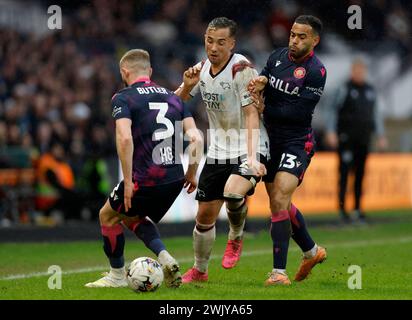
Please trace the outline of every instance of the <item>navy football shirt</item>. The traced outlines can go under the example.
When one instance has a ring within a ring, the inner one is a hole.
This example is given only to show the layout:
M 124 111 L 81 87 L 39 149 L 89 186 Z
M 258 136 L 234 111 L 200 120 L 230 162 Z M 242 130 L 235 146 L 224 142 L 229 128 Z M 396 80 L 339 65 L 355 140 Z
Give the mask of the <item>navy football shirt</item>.
M 311 123 L 314 110 L 323 92 L 326 79 L 326 69 L 312 51 L 305 60 L 300 63 L 293 62 L 289 56 L 288 48 L 279 48 L 271 53 L 265 66 L 261 73 L 268 78 L 268 82 L 265 87 L 264 93 L 265 97 L 264 121 L 272 143 L 281 142 L 285 139 L 291 139 L 301 137 L 307 134 L 311 131 Z
M 127 118 L 132 120 L 132 134 L 134 146 L 133 159 L 133 177 L 134 181 L 143 186 L 151 186 L 169 183 L 183 179 L 184 177 L 183 167 L 175 157 L 180 155 L 176 153 L 175 136 L 181 132 L 174 132 L 178 129 L 182 130 L 182 126 L 181 122 L 184 118 L 193 116 L 179 97 L 169 90 L 162 87 L 148 80 L 137 81 L 128 87 L 121 90 L 112 98 L 112 115 L 115 120 L 122 118 Z

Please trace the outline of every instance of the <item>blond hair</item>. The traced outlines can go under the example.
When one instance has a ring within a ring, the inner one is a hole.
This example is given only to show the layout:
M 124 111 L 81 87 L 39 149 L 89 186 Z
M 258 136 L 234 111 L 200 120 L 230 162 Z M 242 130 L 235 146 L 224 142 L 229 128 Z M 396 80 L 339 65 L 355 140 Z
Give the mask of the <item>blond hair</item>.
M 141 49 L 134 49 L 127 51 L 122 57 L 119 62 L 119 67 L 121 68 L 123 67 L 133 73 L 149 72 L 150 66 L 151 68 L 150 61 L 150 57 L 149 53 L 145 50 Z

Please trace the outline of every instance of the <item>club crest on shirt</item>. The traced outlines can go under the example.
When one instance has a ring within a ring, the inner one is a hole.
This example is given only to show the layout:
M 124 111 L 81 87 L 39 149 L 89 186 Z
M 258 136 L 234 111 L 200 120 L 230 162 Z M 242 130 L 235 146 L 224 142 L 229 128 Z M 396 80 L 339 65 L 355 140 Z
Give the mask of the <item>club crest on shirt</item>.
M 298 79 L 302 79 L 306 74 L 306 72 L 305 68 L 301 67 L 299 67 L 295 69 L 294 73 L 294 77 Z
M 224 90 L 229 89 L 231 88 L 229 83 L 227 82 L 222 82 L 224 81 L 220 82 L 220 84 Z

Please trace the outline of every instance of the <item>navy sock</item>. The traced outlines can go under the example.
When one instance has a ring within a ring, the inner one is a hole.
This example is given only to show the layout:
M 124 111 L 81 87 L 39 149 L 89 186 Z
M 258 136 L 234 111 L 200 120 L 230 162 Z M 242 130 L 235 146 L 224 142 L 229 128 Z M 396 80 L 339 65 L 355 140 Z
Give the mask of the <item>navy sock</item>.
M 106 226 L 102 226 L 101 229 L 104 244 L 103 247 L 104 251 L 110 262 L 111 268 L 122 268 L 124 265 L 124 257 L 123 252 L 124 254 L 125 239 L 122 226 L 119 224 L 110 227 Z
M 288 210 L 282 210 L 272 215 L 271 230 L 271 236 L 273 244 L 273 267 L 276 269 L 286 269 L 288 249 L 289 245 L 289 240 L 291 233 L 291 225 Z
M 305 252 L 310 250 L 314 247 L 315 243 L 309 234 L 307 229 L 305 223 L 303 216 L 299 210 L 292 204 L 289 212 L 290 214 L 290 218 L 292 226 L 292 237 L 304 253 Z
M 144 218 L 136 227 L 134 231 L 138 238 L 142 240 L 148 249 L 149 248 L 156 256 L 163 250 L 165 250 L 165 246 L 160 238 L 160 235 L 156 226 L 150 221 Z

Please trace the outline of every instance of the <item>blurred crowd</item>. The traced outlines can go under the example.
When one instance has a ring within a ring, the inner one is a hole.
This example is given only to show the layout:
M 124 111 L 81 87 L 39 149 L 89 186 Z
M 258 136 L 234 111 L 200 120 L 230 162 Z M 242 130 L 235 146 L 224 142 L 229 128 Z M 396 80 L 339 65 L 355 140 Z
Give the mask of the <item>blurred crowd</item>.
M 237 40 L 237 51 L 246 54 L 258 67 L 262 66 L 273 47 L 287 45 L 290 27 L 298 14 L 315 14 L 324 21 L 326 32 L 338 33 L 348 41 L 360 45 L 385 41 L 392 43 L 404 60 L 410 62 L 412 49 L 411 26 L 412 1 L 369 0 L 333 1 L 276 0 L 268 1 L 167 0 L 163 1 L 142 0 L 44 1 L 42 5 L 60 4 L 63 12 L 63 28 L 40 38 L 32 34 L 21 34 L 14 30 L 0 29 L 0 168 L 35 167 L 37 183 L 45 179 L 57 190 L 63 189 L 90 195 L 100 194 L 99 201 L 104 198 L 111 187 L 111 171 L 101 160 L 116 157 L 110 101 L 112 95 L 123 86 L 118 69 L 118 60 L 126 50 L 137 47 L 147 49 L 151 54 L 154 71 L 153 80 L 160 84 L 173 90 L 180 85 L 183 71 L 203 57 L 203 35 L 208 22 L 215 16 L 227 16 L 236 20 L 239 26 L 239 34 Z M 347 33 L 347 7 L 352 4 L 359 4 L 363 9 L 363 29 Z M 50 174 L 53 170 L 41 172 L 40 168 L 48 161 L 51 156 L 56 162 L 66 164 L 72 176 L 71 183 Z M 198 99 L 189 105 L 200 128 L 207 128 L 207 119 Z M 46 211 L 47 204 L 36 201 L 36 209 Z M 42 187 L 37 186 L 35 197 L 42 196 Z M 319 51 L 326 50 L 321 45 Z

